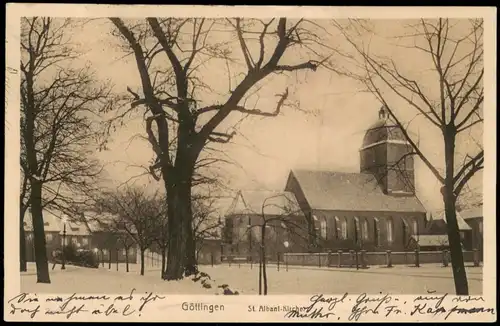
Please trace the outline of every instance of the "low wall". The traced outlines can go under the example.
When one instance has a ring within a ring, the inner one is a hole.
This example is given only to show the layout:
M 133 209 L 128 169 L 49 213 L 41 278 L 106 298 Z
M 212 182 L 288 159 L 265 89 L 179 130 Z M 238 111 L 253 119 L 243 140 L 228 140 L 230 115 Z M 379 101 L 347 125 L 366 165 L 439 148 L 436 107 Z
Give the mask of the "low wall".
M 400 265 L 405 265 L 414 266 L 421 264 L 440 264 L 447 265 L 450 261 L 450 255 L 448 251 L 418 252 L 418 262 L 416 252 L 393 252 L 389 251 L 385 252 L 367 252 L 361 251 L 357 253 L 352 251 L 348 252 L 314 253 L 288 253 L 284 254 L 284 260 L 285 264 L 302 266 L 335 267 L 356 267 L 356 263 L 362 266 L 374 266 L 379 265 L 383 266 Z M 469 263 L 473 263 L 478 267 L 481 260 L 477 251 L 464 251 L 464 262 Z

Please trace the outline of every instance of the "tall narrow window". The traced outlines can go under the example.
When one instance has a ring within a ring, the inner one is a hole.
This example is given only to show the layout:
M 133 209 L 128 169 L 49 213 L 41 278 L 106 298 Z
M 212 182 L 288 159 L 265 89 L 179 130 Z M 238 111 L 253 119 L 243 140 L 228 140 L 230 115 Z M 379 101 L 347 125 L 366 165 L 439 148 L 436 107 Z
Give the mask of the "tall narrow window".
M 340 220 L 338 217 L 335 217 L 334 222 L 335 220 L 335 227 L 334 225 L 335 231 L 334 229 L 335 235 L 335 239 L 338 239 L 342 237 L 341 228 L 340 230 L 341 225 Z
M 366 219 L 364 219 L 362 223 L 362 230 L 363 238 L 364 240 L 368 240 L 369 239 L 368 228 L 368 223 Z
M 362 237 L 360 226 L 359 219 L 360 218 L 356 217 L 354 219 L 354 223 L 355 239 L 356 243 L 360 243 L 359 242 Z
M 342 239 L 346 239 L 348 238 L 347 223 L 346 219 L 344 217 L 341 222 L 341 233 Z
M 479 226 L 478 226 L 480 234 L 483 234 L 483 222 L 481 221 L 478 222 Z
M 376 247 L 378 247 L 380 243 L 379 234 L 379 221 L 376 217 L 374 220 L 374 243 Z
M 390 243 L 394 242 L 393 241 L 393 223 L 392 219 L 388 219 L 386 222 L 387 226 L 387 241 Z
M 321 238 L 326 240 L 327 238 L 327 223 L 325 218 L 322 218 L 320 222 L 320 230 Z
M 418 227 L 418 223 L 417 219 L 414 219 L 413 222 L 413 235 L 417 236 L 418 235 L 419 235 Z

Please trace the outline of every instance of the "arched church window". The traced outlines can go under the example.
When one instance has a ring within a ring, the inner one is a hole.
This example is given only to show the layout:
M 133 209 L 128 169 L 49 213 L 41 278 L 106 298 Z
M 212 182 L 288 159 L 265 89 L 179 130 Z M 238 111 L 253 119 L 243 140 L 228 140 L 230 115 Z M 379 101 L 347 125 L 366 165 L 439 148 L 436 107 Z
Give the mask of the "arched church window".
M 369 238 L 368 229 L 368 222 L 365 218 L 362 223 L 362 229 L 363 239 L 366 240 Z
M 360 227 L 360 222 L 358 217 L 355 217 L 354 221 L 355 225 L 355 240 L 357 244 L 362 237 L 362 231 Z
M 402 223 L 402 243 L 405 248 L 407 244 L 407 239 L 409 235 L 409 228 L 405 220 L 403 218 Z
M 413 235 L 417 235 L 419 234 L 418 227 L 418 223 L 417 219 L 415 219 L 412 221 L 413 227 Z
M 387 228 L 387 241 L 390 243 L 394 242 L 393 241 L 393 233 L 394 227 L 392 219 L 388 219 L 386 222 Z
M 337 217 L 335 217 L 335 235 L 335 239 L 339 239 L 342 235 L 340 228 L 341 224 L 340 219 Z
M 325 218 L 322 218 L 320 222 L 320 232 L 321 238 L 326 240 L 327 238 L 327 223 Z
M 341 235 L 342 239 L 347 239 L 348 237 L 347 222 L 345 218 L 343 218 L 341 222 Z
M 380 243 L 380 239 L 379 236 L 380 232 L 379 225 L 379 220 L 376 218 L 374 218 L 374 243 L 376 247 L 378 247 Z

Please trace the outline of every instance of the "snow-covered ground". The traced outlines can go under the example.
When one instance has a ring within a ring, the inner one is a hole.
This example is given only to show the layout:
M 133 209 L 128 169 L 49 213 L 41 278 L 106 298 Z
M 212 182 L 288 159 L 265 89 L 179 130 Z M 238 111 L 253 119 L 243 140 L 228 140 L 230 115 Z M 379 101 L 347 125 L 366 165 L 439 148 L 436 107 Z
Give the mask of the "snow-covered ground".
M 309 294 L 314 293 L 339 294 L 347 292 L 353 294 L 387 292 L 394 294 L 420 294 L 435 291 L 439 293 L 454 293 L 454 286 L 451 268 L 437 265 L 423 265 L 419 268 L 403 266 L 396 266 L 392 268 L 374 267 L 364 270 L 360 270 L 344 268 L 290 267 L 287 272 L 285 266 L 281 265 L 279 272 L 276 265 L 269 265 L 267 269 L 268 281 L 268 294 Z M 248 265 L 225 265 L 201 266 L 200 270 L 204 271 L 216 279 L 220 279 L 242 294 L 258 294 L 258 265 L 253 265 L 253 269 Z M 477 267 L 467 268 L 470 294 L 482 294 L 482 267 Z
M 137 292 L 147 292 L 181 294 L 201 294 L 210 295 L 215 293 L 217 289 L 204 289 L 199 282 L 196 283 L 189 279 L 177 281 L 164 281 L 160 279 L 160 267 L 154 267 L 148 266 L 144 276 L 139 275 L 140 266 L 137 264 L 130 264 L 130 273 L 125 273 L 125 264 L 119 264 L 119 271 L 116 271 L 116 264 L 113 264 L 109 270 L 107 265 L 98 269 L 83 268 L 67 265 L 65 270 L 60 270 L 61 265 L 56 265 L 55 269 L 50 271 L 51 284 L 36 284 L 36 272 L 34 264 L 30 263 L 27 272 L 21 273 L 21 291 L 32 293 L 101 293 L 126 294 L 130 293 L 131 289 L 135 288 Z M 48 268 L 52 268 L 51 264 Z
M 290 267 L 287 272 L 285 266 L 280 266 L 279 272 L 276 265 L 269 265 L 267 270 L 268 278 L 268 294 L 309 294 L 314 293 L 337 294 L 347 292 L 351 294 L 387 292 L 394 294 L 421 294 L 431 290 L 440 293 L 454 293 L 454 287 L 451 268 L 434 265 L 424 265 L 420 268 L 397 266 L 392 268 L 374 267 L 366 270 L 308 267 Z M 34 264 L 29 264 L 28 272 L 21 273 L 21 290 L 26 292 L 47 293 L 128 293 L 133 287 L 138 291 L 161 293 L 184 294 L 200 294 L 211 295 L 217 292 L 216 288 L 204 289 L 199 282 L 194 282 L 190 279 L 168 282 L 160 280 L 160 267 L 148 265 L 144 276 L 139 276 L 139 264 L 130 264 L 130 273 L 125 273 L 125 264 L 120 264 L 117 272 L 115 263 L 108 269 L 108 264 L 98 269 L 88 269 L 68 265 L 66 270 L 62 271 L 59 264 L 51 273 L 51 284 L 37 284 Z M 243 294 L 258 294 L 258 265 L 253 265 L 253 269 L 248 265 L 225 265 L 200 266 L 200 270 L 210 275 L 217 285 L 228 284 L 232 290 L 236 290 Z M 482 267 L 471 268 L 467 268 L 470 294 L 482 294 Z

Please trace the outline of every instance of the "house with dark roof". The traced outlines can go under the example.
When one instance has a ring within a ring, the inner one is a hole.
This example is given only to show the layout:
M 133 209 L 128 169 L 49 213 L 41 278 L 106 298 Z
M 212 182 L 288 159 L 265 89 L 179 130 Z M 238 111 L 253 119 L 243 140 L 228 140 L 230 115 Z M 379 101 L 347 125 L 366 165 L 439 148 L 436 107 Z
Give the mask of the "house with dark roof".
M 322 250 L 350 249 L 361 248 L 372 251 L 389 249 L 397 251 L 404 250 L 409 246 L 411 236 L 424 233 L 426 221 L 426 210 L 415 194 L 415 177 L 412 150 L 401 131 L 389 118 L 384 107 L 379 111 L 379 120 L 366 131 L 360 151 L 360 173 L 310 170 L 291 170 L 284 190 L 294 194 L 311 228 L 311 246 L 318 247 Z
M 223 256 L 258 257 L 261 243 L 264 241 L 267 256 L 271 259 L 276 259 L 277 255 L 287 251 L 298 252 L 307 250 L 307 232 L 308 226 L 304 215 L 293 193 L 284 191 L 242 190 L 237 192 L 225 216 L 223 239 Z M 264 229 L 264 237 L 262 234 Z

